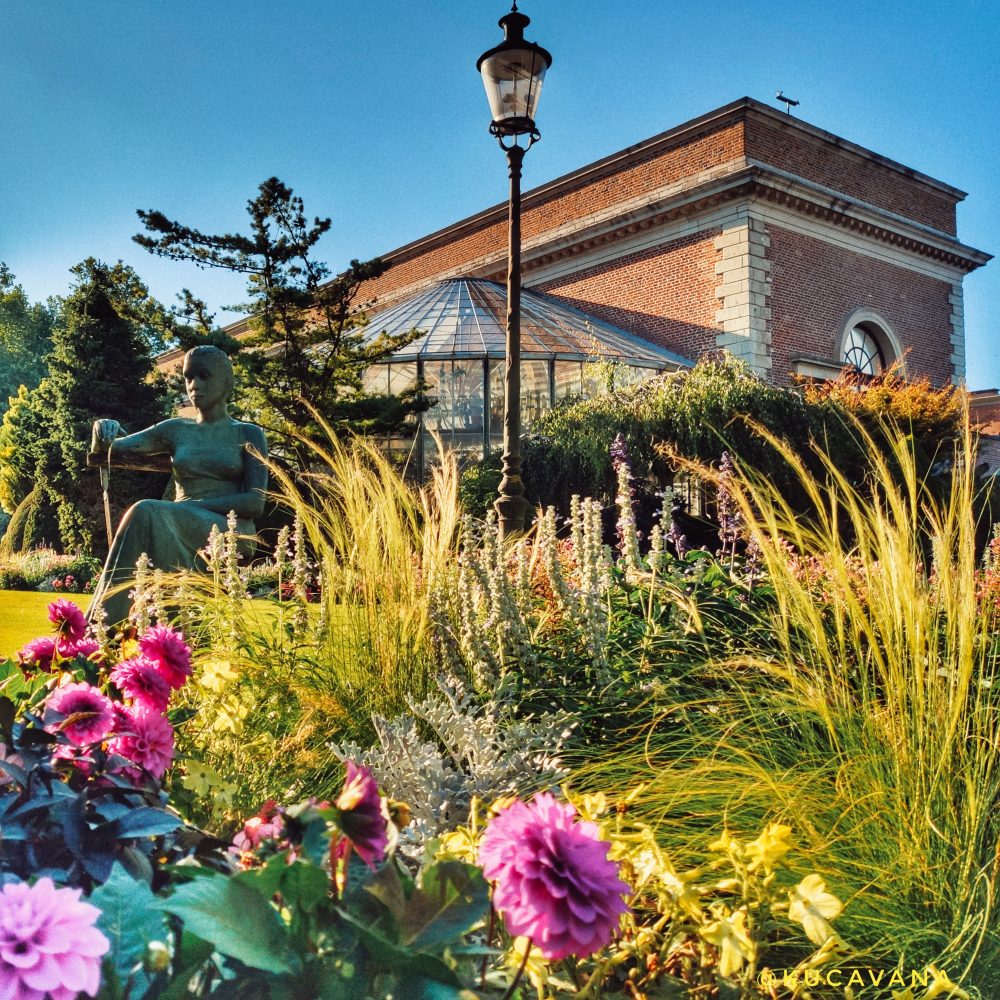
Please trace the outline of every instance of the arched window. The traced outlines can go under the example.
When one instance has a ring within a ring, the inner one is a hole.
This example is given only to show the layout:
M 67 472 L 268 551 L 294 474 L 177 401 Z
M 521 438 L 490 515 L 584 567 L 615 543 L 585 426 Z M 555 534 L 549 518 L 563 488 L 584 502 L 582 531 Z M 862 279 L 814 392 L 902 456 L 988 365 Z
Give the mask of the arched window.
M 838 354 L 838 361 L 862 375 L 876 376 L 901 358 L 900 344 L 889 325 L 878 315 L 867 309 L 860 309 L 852 313 L 842 329 Z
M 855 369 L 858 373 L 873 376 L 879 374 L 886 366 L 882 350 L 875 335 L 864 325 L 857 325 L 849 330 L 845 339 L 842 361 Z

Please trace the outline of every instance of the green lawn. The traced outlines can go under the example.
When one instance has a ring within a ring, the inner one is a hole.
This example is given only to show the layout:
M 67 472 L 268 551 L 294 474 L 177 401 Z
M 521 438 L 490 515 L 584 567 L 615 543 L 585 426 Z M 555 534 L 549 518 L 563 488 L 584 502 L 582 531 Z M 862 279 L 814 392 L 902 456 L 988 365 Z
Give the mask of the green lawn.
M 28 641 L 39 636 L 52 634 L 52 625 L 47 618 L 47 605 L 62 596 L 67 597 L 86 611 L 90 596 L 81 594 L 59 595 L 61 594 L 2 590 L 0 594 L 0 658 L 11 657 Z

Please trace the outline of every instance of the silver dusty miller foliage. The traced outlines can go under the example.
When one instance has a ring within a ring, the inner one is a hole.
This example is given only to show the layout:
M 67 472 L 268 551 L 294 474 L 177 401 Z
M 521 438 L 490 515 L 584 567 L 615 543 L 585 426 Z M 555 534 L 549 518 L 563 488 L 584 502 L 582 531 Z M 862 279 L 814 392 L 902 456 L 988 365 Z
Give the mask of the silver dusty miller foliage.
M 330 744 L 331 749 L 342 761 L 350 759 L 369 768 L 382 787 L 392 789 L 394 797 L 408 803 L 413 821 L 402 833 L 401 847 L 409 854 L 419 854 L 427 840 L 467 821 L 473 797 L 489 801 L 506 794 L 521 793 L 559 783 L 568 773 L 559 756 L 575 724 L 566 713 L 546 714 L 537 718 L 515 719 L 507 706 L 493 698 L 479 705 L 457 679 L 438 678 L 437 687 L 423 702 L 409 702 L 410 713 L 390 720 L 374 717 L 379 744 L 366 751 L 355 744 Z M 426 739 L 421 735 L 421 721 L 432 738 Z

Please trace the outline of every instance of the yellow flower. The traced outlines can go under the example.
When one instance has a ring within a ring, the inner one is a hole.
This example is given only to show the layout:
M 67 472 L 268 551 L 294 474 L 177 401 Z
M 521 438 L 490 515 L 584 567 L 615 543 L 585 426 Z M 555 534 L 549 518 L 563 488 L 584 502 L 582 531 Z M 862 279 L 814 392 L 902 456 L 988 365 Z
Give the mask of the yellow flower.
M 702 914 L 697 888 L 692 887 L 684 877 L 679 875 L 667 864 L 661 869 L 659 876 L 669 898 L 680 909 L 696 919 L 700 918 Z
M 742 848 L 739 842 L 729 834 L 728 829 L 724 829 L 719 839 L 709 845 L 709 850 L 722 853 L 742 853 Z
M 748 870 L 752 872 L 762 867 L 766 872 L 773 870 L 776 864 L 781 861 L 793 846 L 791 839 L 791 827 L 783 824 L 769 823 L 760 836 L 754 841 L 747 845 L 746 852 L 749 859 Z
M 572 802 L 577 808 L 582 819 L 597 822 L 608 810 L 607 796 L 602 792 L 591 794 L 585 794 Z
M 843 908 L 842 903 L 833 895 L 825 891 L 825 883 L 818 874 L 813 873 L 805 877 L 790 894 L 789 916 L 791 920 L 800 922 L 808 938 L 817 945 L 821 945 L 834 933 L 828 922 L 839 915 Z
M 225 701 L 219 706 L 217 716 L 212 725 L 212 729 L 221 732 L 229 731 L 236 735 L 243 729 L 243 721 L 249 712 L 249 708 L 237 700 L 230 698 Z
M 524 968 L 524 972 L 540 995 L 549 980 L 549 969 L 548 962 L 537 947 L 532 946 Z M 515 938 L 505 956 L 505 962 L 508 968 L 515 972 L 520 968 L 525 956 L 525 949 L 531 940 L 527 937 L 521 936 Z
M 754 958 L 755 948 L 746 926 L 747 911 L 741 909 L 730 915 L 724 908 L 716 908 L 712 911 L 717 918 L 701 932 L 701 936 L 707 941 L 717 946 L 720 953 L 719 972 L 726 979 L 738 972 L 746 961 Z
M 468 828 L 463 827 L 454 831 L 441 835 L 437 842 L 437 849 L 434 853 L 435 861 L 458 860 L 471 864 L 475 863 L 477 845 L 476 840 Z
M 201 686 L 215 693 L 221 693 L 228 684 L 237 679 L 238 675 L 229 662 L 224 660 L 207 660 L 202 663 L 199 681 Z
M 952 982 L 946 972 L 939 970 L 934 965 L 928 965 L 927 969 L 933 976 L 933 981 L 921 1000 L 934 1000 L 939 997 L 953 998 L 953 1000 L 969 1000 L 970 994 L 956 984 Z

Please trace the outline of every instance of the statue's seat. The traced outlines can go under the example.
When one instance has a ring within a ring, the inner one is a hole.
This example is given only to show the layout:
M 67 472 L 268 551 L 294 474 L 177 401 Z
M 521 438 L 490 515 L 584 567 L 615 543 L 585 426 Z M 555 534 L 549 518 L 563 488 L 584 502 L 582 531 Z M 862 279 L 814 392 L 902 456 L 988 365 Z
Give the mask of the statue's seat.
M 119 468 L 127 470 L 172 473 L 172 468 L 171 456 L 165 454 L 159 455 L 116 457 L 112 448 L 110 464 L 111 468 Z M 88 468 L 99 468 L 107 466 L 109 456 L 88 452 L 87 463 Z

